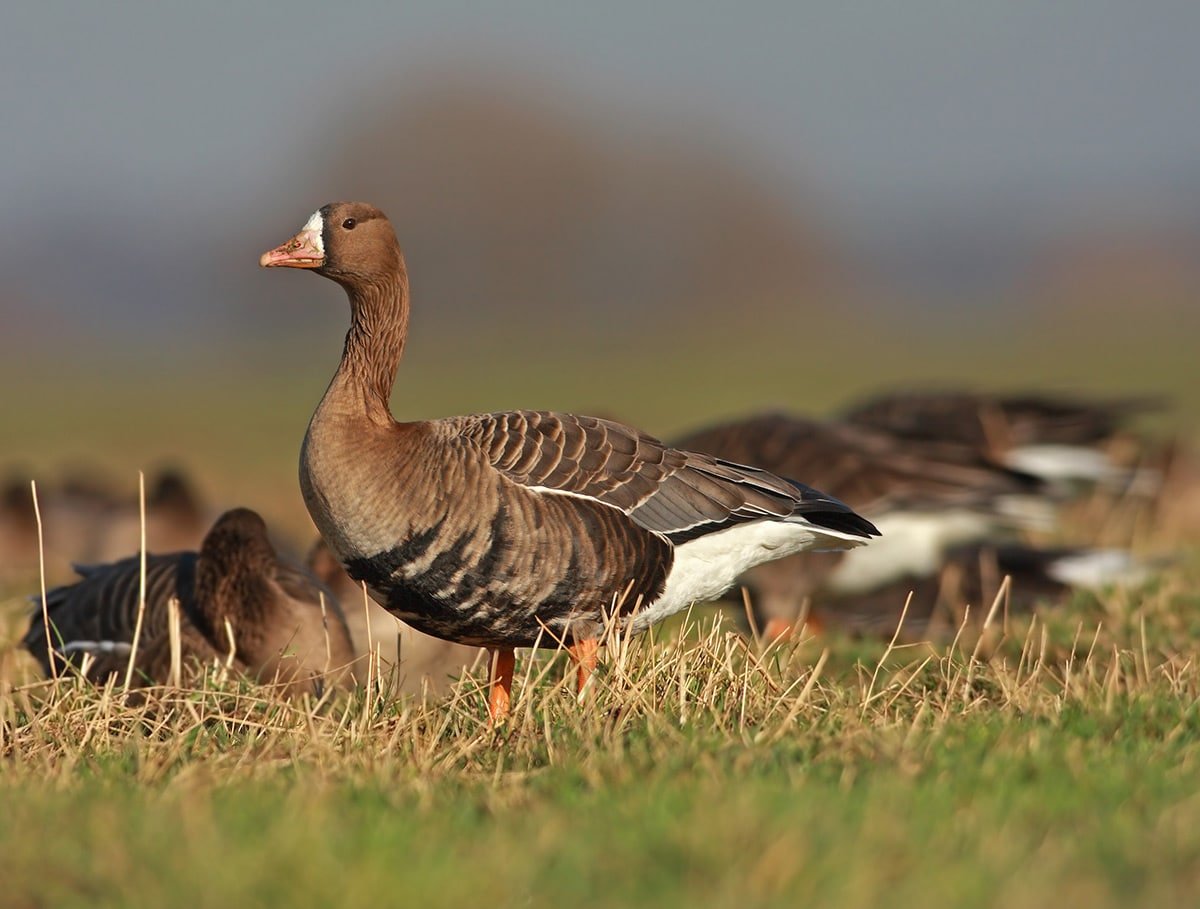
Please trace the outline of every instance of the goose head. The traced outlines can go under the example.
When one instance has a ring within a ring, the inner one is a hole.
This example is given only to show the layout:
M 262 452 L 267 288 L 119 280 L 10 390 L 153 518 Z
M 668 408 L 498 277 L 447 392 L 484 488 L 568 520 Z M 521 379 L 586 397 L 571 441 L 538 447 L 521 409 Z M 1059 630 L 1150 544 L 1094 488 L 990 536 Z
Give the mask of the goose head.
M 265 521 L 254 511 L 247 508 L 236 508 L 221 515 L 206 535 L 200 550 L 201 558 L 218 568 L 221 573 L 231 573 L 238 568 L 260 571 L 276 562 L 276 553 L 269 540 Z
M 322 207 L 312 215 L 298 233 L 283 244 L 264 253 L 260 258 L 260 266 L 310 269 L 347 287 L 363 284 L 380 284 L 392 279 L 405 268 L 394 230 L 384 213 L 370 204 L 359 202 L 334 202 Z

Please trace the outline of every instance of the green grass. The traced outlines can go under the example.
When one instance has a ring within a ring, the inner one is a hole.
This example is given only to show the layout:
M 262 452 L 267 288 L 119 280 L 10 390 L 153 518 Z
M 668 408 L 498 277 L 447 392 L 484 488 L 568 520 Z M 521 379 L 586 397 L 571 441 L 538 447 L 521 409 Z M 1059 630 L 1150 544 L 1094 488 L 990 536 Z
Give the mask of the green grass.
M 1188 905 L 1200 897 L 1200 807 L 1196 800 L 1196 721 L 1177 705 L 1149 709 L 1133 704 L 1132 716 L 1100 722 L 1086 710 L 1071 710 L 1058 720 L 971 718 L 913 736 L 886 729 L 864 737 L 838 759 L 802 739 L 761 747 L 684 733 L 665 764 L 647 742 L 630 742 L 619 761 L 605 754 L 586 770 L 554 766 L 521 781 L 469 778 L 422 793 L 420 781 L 396 766 L 349 781 L 301 767 L 280 768 L 264 780 L 223 785 L 185 775 L 148 788 L 121 765 L 99 769 L 85 787 L 5 791 L 5 815 L 0 824 L 8 905 L 169 905 L 187 893 L 192 906 L 369 906 L 391 898 L 415 905 L 836 905 L 840 906 L 1005 905 Z M 50 824 L 57 833 L 51 841 L 27 835 Z

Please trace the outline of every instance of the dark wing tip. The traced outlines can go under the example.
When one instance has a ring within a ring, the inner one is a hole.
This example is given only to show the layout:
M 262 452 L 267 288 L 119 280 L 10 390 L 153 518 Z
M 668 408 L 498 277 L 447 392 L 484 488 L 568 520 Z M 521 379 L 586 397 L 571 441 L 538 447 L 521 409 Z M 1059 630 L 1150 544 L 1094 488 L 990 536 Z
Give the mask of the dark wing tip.
M 855 535 L 867 539 L 881 536 L 881 533 L 872 522 L 852 511 L 821 510 L 805 512 L 805 517 L 809 523 L 834 531 Z
M 814 525 L 835 531 L 860 536 L 866 539 L 883 535 L 874 524 L 860 515 L 841 500 L 798 482 L 789 480 L 798 490 L 799 506 L 796 511 L 803 515 L 805 519 Z

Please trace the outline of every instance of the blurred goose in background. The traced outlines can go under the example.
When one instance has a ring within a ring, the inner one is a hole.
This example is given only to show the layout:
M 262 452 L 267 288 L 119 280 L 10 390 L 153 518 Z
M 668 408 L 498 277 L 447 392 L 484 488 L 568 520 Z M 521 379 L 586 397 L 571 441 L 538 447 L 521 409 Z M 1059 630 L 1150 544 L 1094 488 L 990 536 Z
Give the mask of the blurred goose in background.
M 872 624 L 894 632 L 908 589 L 921 593 L 905 622 L 918 634 L 931 614 L 945 567 L 954 564 L 978 582 L 960 586 L 965 595 L 984 583 L 982 546 L 1004 544 L 1004 561 L 1018 588 L 1044 590 L 1054 580 L 1059 591 L 1068 582 L 1055 580 L 1049 555 L 1015 545 L 1021 531 L 1051 526 L 1054 512 L 1044 480 L 993 461 L 974 447 L 937 441 L 904 439 L 867 426 L 821 421 L 772 412 L 711 427 L 680 438 L 675 444 L 734 461 L 751 461 L 783 476 L 801 472 L 874 521 L 884 537 L 870 548 L 835 554 L 804 553 L 757 567 L 745 576 L 754 618 L 769 639 L 788 634 L 808 602 L 814 618 L 834 626 L 842 624 L 842 603 L 855 603 L 859 617 L 874 609 Z M 1095 556 L 1096 585 L 1136 575 L 1131 558 L 1106 552 Z M 1072 551 L 1076 565 L 1088 553 Z
M 355 658 L 350 636 L 337 602 L 306 573 L 280 563 L 267 535 L 267 527 L 257 513 L 240 507 L 222 515 L 205 536 L 199 551 L 147 556 L 145 613 L 134 665 L 137 685 L 168 683 L 172 658 L 169 625 L 169 600 L 179 601 L 182 670 L 189 674 L 216 659 L 263 683 L 280 683 L 288 694 L 320 693 L 327 678 L 348 680 L 343 671 Z M 51 652 L 59 674 L 70 664 L 81 668 L 87 655 L 92 658 L 86 677 L 101 684 L 114 673 L 123 678 L 130 656 L 138 613 L 140 558 L 136 556 L 108 564 L 77 568 L 82 580 L 48 591 L 45 608 L 52 626 L 47 633 L 40 596 L 23 642 L 48 675 L 52 672 Z
M 172 552 L 198 548 L 216 515 L 197 492 L 195 483 L 179 467 L 167 467 L 159 470 L 148 479 L 146 490 L 145 522 L 147 550 L 160 552 Z M 138 498 L 136 494 L 114 500 L 101 518 L 92 550 L 75 558 L 89 563 L 110 561 L 140 549 L 141 515 Z
M 1030 612 L 1041 603 L 1061 599 L 1073 591 L 1084 590 L 1098 594 L 1114 586 L 1130 587 L 1142 584 L 1152 577 L 1152 566 L 1134 558 L 1128 551 L 1110 548 L 1068 547 L 1041 547 L 1018 543 L 974 543 L 950 548 L 943 555 L 937 572 L 906 575 L 867 591 L 819 595 L 809 602 L 807 612 L 792 619 L 814 633 L 835 629 L 853 636 L 890 638 L 899 631 L 899 640 L 907 642 L 952 637 L 968 618 L 981 623 L 991 609 L 1006 576 L 1012 581 L 1001 602 L 1009 613 Z
M 361 680 L 366 661 L 374 648 L 380 654 L 384 676 L 394 669 L 397 692 L 420 695 L 426 689 L 435 693 L 444 691 L 448 683 L 477 661 L 481 650 L 426 635 L 414 630 L 381 607 L 364 592 L 362 585 L 352 580 L 324 541 L 318 538 L 307 558 L 307 567 L 319 582 L 331 590 L 342 606 L 356 654 L 356 672 Z
M 345 288 L 352 318 L 339 366 L 308 427 L 300 458 L 301 489 L 311 517 L 352 580 L 365 582 L 376 601 L 421 632 L 494 651 L 489 711 L 494 719 L 509 712 L 514 647 L 564 644 L 578 663 L 581 689 L 595 661 L 598 642 L 611 616 L 635 633 L 692 603 L 717 597 L 750 566 L 805 549 L 855 548 L 878 533 L 873 526 L 842 503 L 813 489 L 709 456 L 671 449 L 643 433 L 618 423 L 568 414 L 522 411 L 402 423 L 393 418 L 388 404 L 409 327 L 409 292 L 406 268 L 393 228 L 382 212 L 367 204 L 342 202 L 324 206 L 286 243 L 261 255 L 261 266 L 311 269 Z
M 1137 456 L 1128 427 L 1133 418 L 1162 406 L 1162 401 L 1149 398 L 1085 399 L 1042 393 L 1010 394 L 947 390 L 884 392 L 844 409 L 840 415 L 843 421 L 884 431 L 894 436 L 915 441 L 960 444 L 980 452 L 1015 469 L 1026 471 L 1065 488 L 1095 485 L 1119 489 L 1128 488 L 1136 477 L 1139 492 L 1153 492 L 1155 478 L 1149 473 L 1135 473 L 1131 460 Z
M 26 585 L 39 577 L 40 567 L 37 513 L 41 514 L 44 544 L 40 551 L 45 563 L 46 577 L 52 581 L 70 576 L 72 560 L 87 560 L 94 551 L 99 528 L 113 503 L 111 489 L 92 471 L 73 473 L 60 483 L 38 481 L 37 486 L 37 510 L 34 499 L 32 470 L 11 469 L 0 500 L 0 581 L 6 585 Z
M 38 575 L 38 542 L 37 525 L 29 480 L 20 473 L 12 470 L 0 489 L 0 585 L 27 582 Z
M 72 563 L 105 563 L 141 549 L 141 512 L 136 491 L 131 495 L 94 468 L 77 466 L 64 473 L 60 482 L 38 480 L 37 501 L 42 520 L 46 574 L 51 583 L 70 578 Z M 189 478 L 178 468 L 165 468 L 150 476 L 147 485 L 145 519 L 147 550 L 161 552 L 179 551 L 198 547 L 215 515 L 202 502 Z M 40 571 L 36 512 L 28 471 L 12 471 L 0 497 L 0 583 L 24 585 L 38 577 Z

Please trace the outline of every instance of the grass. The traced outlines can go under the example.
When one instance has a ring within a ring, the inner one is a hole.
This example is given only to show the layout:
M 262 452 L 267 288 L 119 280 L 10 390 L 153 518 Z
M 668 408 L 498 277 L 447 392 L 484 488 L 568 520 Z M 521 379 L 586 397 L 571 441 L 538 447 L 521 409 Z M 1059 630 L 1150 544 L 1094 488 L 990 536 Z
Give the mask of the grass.
M 804 640 L 762 650 L 710 614 L 681 630 L 610 645 L 588 704 L 576 705 L 564 660 L 551 654 L 519 662 L 514 717 L 496 730 L 486 724 L 481 674 L 463 677 L 444 701 L 394 701 L 368 691 L 318 702 L 290 703 L 213 675 L 198 689 L 155 689 L 138 702 L 76 682 L 9 684 L 1 694 L 0 869 L 7 905 L 162 905 L 187 895 L 189 905 L 364 906 L 392 899 L 439 905 L 639 904 L 905 906 L 936 904 L 1048 906 L 1081 900 L 1103 907 L 1200 900 L 1200 672 L 1191 639 L 1162 640 L 1145 633 L 1176 613 L 1184 577 L 1150 592 L 1123 623 L 1062 630 L 1037 618 L 935 648 L 858 645 L 859 659 L 837 659 L 844 642 Z

